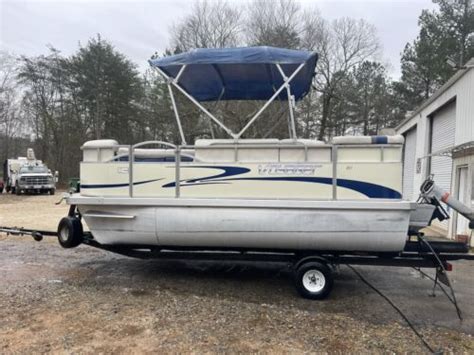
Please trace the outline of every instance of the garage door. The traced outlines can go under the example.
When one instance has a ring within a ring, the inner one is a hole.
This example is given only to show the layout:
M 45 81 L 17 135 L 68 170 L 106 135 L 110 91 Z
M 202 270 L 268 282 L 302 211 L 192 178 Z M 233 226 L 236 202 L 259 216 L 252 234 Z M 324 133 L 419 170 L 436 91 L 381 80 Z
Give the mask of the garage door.
M 403 169 L 403 198 L 409 200 L 413 200 L 414 196 L 413 195 L 414 177 L 415 167 L 416 140 L 416 126 L 405 134 L 404 156 Z
M 431 152 L 434 153 L 443 149 L 449 148 L 454 146 L 455 138 L 455 115 L 456 103 L 454 102 L 447 105 L 433 115 L 432 119 Z M 434 175 L 434 179 L 435 183 L 446 191 L 451 192 L 452 160 L 450 157 L 440 156 L 434 156 L 431 158 L 430 173 Z M 441 227 L 446 230 L 448 229 L 448 221 L 445 221 L 437 226 Z

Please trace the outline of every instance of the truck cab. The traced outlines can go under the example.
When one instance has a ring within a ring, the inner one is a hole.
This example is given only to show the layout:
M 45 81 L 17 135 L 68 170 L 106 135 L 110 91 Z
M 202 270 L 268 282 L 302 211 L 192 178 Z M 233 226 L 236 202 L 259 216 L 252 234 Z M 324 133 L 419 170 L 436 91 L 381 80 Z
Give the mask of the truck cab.
M 56 176 L 49 170 L 47 166 L 43 164 L 34 165 L 24 164 L 19 170 L 17 175 L 17 179 L 15 183 L 15 191 L 17 195 L 24 193 L 47 193 L 54 195 L 56 187 Z

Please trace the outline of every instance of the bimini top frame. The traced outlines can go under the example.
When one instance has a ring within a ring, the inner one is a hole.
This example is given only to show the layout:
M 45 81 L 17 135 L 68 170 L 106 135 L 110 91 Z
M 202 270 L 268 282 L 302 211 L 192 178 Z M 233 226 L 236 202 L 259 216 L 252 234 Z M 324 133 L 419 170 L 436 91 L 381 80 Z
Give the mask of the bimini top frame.
M 189 52 L 157 59 L 150 60 L 150 65 L 156 69 L 166 80 L 182 143 L 186 143 L 173 91 L 173 86 L 177 89 L 234 139 L 238 140 L 276 98 L 288 101 L 289 109 L 291 133 L 292 138 L 296 139 L 296 132 L 294 116 L 294 108 L 296 101 L 300 100 L 309 92 L 317 60 L 317 54 L 313 52 L 301 51 L 269 47 L 246 47 L 244 48 L 207 49 L 196 49 Z M 266 100 L 266 102 L 237 134 L 232 131 L 202 105 L 201 101 L 219 101 L 221 100 Z

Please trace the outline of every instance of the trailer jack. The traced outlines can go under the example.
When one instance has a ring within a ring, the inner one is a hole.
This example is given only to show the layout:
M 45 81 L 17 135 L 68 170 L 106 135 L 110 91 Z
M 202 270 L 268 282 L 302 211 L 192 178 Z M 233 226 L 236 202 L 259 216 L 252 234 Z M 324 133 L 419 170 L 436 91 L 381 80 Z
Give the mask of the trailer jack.
M 452 271 L 452 265 L 448 262 L 442 261 L 439 255 L 433 248 L 429 242 L 423 236 L 419 235 L 418 237 L 421 242 L 427 246 L 430 250 L 434 259 L 433 261 L 438 264 L 436 268 L 436 272 L 433 285 L 432 292 L 432 296 L 435 297 L 435 289 L 437 285 L 444 293 L 448 299 L 454 306 L 456 310 L 459 320 L 463 320 L 461 311 L 458 304 L 453 286 L 447 273 L 448 271 Z M 450 291 L 450 295 L 443 287 L 440 283 L 441 283 L 448 287 Z

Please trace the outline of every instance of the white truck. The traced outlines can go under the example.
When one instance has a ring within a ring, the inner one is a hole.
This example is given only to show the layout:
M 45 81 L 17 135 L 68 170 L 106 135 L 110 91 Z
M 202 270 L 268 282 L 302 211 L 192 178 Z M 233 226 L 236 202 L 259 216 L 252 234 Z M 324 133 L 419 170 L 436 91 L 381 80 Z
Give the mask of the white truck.
M 22 193 L 48 193 L 53 195 L 55 193 L 58 176 L 57 172 L 53 175 L 51 171 L 41 160 L 36 160 L 33 149 L 29 148 L 27 151 L 27 157 L 20 157 L 16 159 L 7 159 L 4 164 L 4 173 L 3 173 L 6 192 L 16 193 L 18 195 Z
M 20 169 L 23 165 L 27 163 L 27 157 L 19 157 L 16 159 L 7 159 L 4 163 L 3 170 L 4 187 L 7 192 L 15 193 L 17 176 Z

